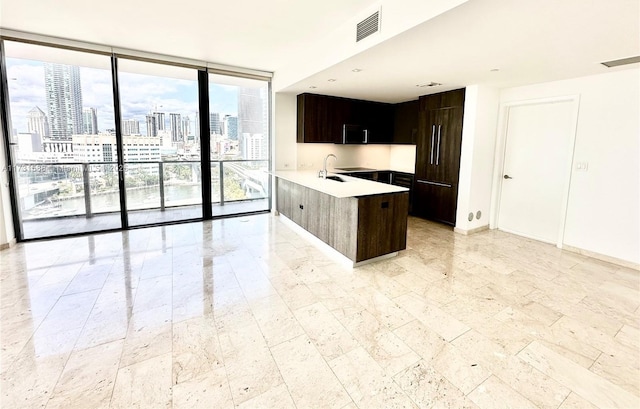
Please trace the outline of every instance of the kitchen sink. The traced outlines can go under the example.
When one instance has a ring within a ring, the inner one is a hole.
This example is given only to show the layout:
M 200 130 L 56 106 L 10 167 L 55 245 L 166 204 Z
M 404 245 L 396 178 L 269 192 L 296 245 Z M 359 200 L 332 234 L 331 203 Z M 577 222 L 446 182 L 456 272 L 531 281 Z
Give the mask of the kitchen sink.
M 339 182 L 344 182 L 346 181 L 338 176 L 326 176 L 326 179 L 333 180 Z

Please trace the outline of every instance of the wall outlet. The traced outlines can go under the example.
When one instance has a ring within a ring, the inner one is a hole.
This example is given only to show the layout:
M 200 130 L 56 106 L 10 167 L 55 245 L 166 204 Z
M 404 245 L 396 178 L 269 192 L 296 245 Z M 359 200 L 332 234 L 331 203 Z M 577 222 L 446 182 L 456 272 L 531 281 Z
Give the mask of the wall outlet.
M 579 171 L 588 171 L 588 162 L 577 162 L 576 165 L 576 170 Z

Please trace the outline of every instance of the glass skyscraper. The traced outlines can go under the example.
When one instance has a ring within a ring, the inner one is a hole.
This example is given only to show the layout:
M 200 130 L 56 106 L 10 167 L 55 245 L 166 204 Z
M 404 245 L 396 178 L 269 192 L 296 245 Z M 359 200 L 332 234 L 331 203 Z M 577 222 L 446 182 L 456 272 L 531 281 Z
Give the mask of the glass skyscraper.
M 44 63 L 45 81 L 46 98 L 49 117 L 50 133 L 51 139 L 58 140 L 70 140 L 72 135 L 84 133 L 83 125 L 82 106 L 82 96 L 80 76 L 80 71 L 78 66 L 50 63 Z

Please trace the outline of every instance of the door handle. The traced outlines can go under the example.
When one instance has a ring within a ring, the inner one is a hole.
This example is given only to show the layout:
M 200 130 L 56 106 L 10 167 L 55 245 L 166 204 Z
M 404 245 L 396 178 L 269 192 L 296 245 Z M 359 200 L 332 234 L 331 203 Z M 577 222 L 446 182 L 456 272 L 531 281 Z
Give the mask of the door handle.
M 506 179 L 514 179 L 510 176 L 505 174 L 503 178 Z
M 431 145 L 430 160 L 430 164 L 433 164 L 434 149 L 435 135 L 435 125 L 436 124 L 432 125 Z
M 436 166 L 440 165 L 439 164 L 440 149 L 441 135 L 441 125 L 439 125 L 438 128 L 437 146 L 436 161 Z

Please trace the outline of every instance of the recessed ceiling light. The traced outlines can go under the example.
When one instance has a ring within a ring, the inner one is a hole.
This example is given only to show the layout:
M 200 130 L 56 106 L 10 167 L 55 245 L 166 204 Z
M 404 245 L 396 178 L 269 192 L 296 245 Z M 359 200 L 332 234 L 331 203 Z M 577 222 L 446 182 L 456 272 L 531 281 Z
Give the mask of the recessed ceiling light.
M 351 71 L 353 72 L 357 72 L 355 73 L 360 72 L 363 70 L 356 68 Z
M 315 89 L 318 87 L 314 86 L 309 86 L 310 89 Z
M 336 79 L 328 79 L 328 82 L 336 82 Z
M 430 83 L 422 84 L 417 84 L 416 87 L 431 87 L 443 85 L 441 83 L 433 82 L 428 82 Z

